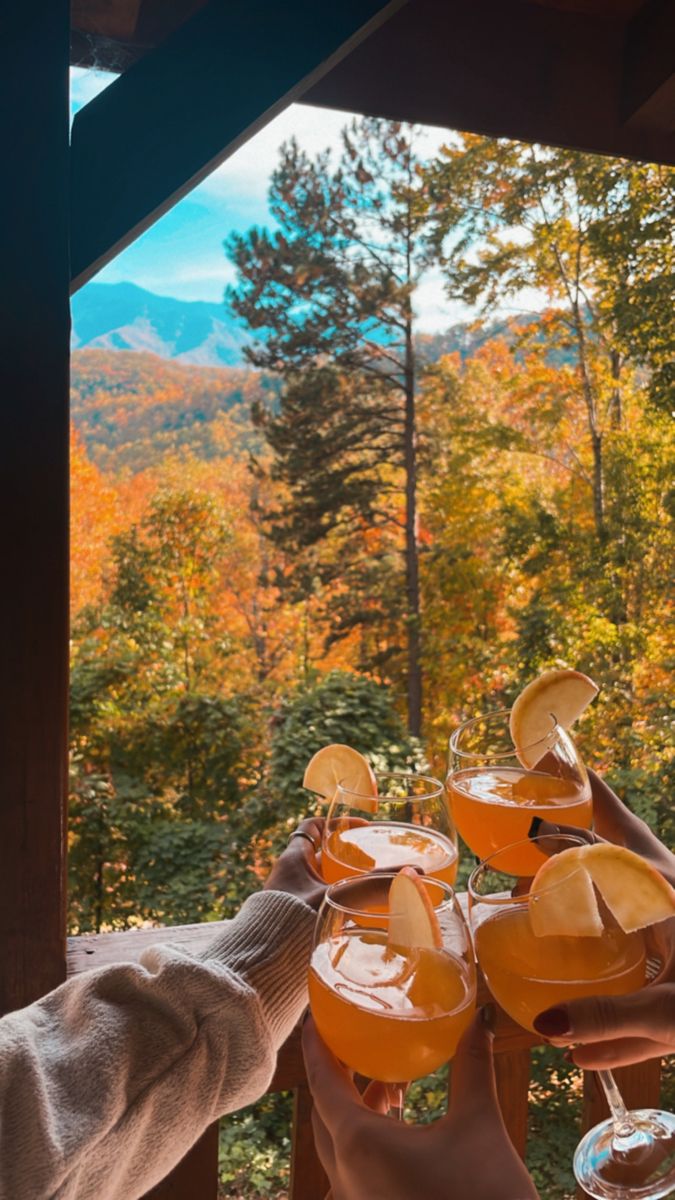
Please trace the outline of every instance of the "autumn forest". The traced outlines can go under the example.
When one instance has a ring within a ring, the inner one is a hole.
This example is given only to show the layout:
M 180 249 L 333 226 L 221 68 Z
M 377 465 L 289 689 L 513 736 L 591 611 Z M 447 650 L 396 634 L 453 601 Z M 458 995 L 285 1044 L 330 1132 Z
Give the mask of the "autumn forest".
M 293 140 L 282 147 L 270 179 L 271 228 L 223 238 L 237 276 L 224 301 L 252 335 L 246 368 L 197 368 L 132 353 L 84 349 L 73 355 L 70 925 L 76 931 L 123 928 L 143 920 L 171 924 L 227 917 L 256 885 L 309 801 L 300 783 L 307 758 L 326 741 L 348 741 L 380 767 L 425 766 L 444 776 L 449 734 L 460 720 L 509 704 L 525 682 L 548 665 L 574 665 L 596 679 L 602 691 L 579 731 L 583 754 L 663 837 L 672 841 L 673 748 L 669 738 L 668 682 L 674 653 L 669 615 L 673 554 L 673 345 L 675 172 L 663 168 L 453 133 L 441 154 L 426 160 L 410 127 L 362 119 L 344 128 L 342 154 L 310 157 Z M 283 1196 L 284 1175 L 270 1148 L 279 1118 L 264 1107 L 229 1127 L 225 1195 Z M 474 315 L 454 345 L 419 331 L 415 297 L 432 272 Z M 563 1199 L 571 1182 L 552 1177 L 542 1146 L 532 1166 L 543 1195 Z M 245 1120 L 260 1178 L 247 1160 L 244 1191 L 237 1156 Z M 552 1104 L 577 1102 L 572 1070 Z M 540 1103 L 546 1100 L 547 1054 L 542 1050 Z

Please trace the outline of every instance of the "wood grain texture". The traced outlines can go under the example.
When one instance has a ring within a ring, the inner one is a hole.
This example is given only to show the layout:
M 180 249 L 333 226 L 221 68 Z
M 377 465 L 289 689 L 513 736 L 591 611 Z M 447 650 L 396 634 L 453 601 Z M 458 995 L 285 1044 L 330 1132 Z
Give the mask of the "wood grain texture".
M 311 1122 L 312 1098 L 307 1085 L 296 1088 L 294 1099 L 290 1186 L 289 1191 L 289 1200 L 322 1200 L 328 1194 L 329 1182 L 316 1153 Z
M 0 440 L 0 561 L 3 570 L 0 591 L 0 941 L 0 1013 L 27 1004 L 60 983 L 65 975 L 65 806 L 67 761 L 69 330 L 68 285 L 68 5 L 66 0 L 36 0 L 28 14 L 17 8 L 3 25 L 0 43 L 0 110 L 4 135 L 2 188 L 0 192 L 0 248 L 2 303 L 0 358 L 1 435 Z
M 495 1058 L 495 1072 L 498 1096 L 503 1117 L 511 1140 L 519 1155 L 524 1158 L 526 1149 L 528 1125 L 529 1091 L 531 1075 L 531 1065 L 529 1048 L 497 1054 Z
M 144 949 L 156 944 L 170 944 L 187 949 L 196 954 L 201 953 L 222 929 L 226 922 L 214 922 L 172 927 L 152 927 L 105 934 L 86 934 L 67 938 L 67 968 L 69 976 L 97 967 L 118 963 L 138 961 Z

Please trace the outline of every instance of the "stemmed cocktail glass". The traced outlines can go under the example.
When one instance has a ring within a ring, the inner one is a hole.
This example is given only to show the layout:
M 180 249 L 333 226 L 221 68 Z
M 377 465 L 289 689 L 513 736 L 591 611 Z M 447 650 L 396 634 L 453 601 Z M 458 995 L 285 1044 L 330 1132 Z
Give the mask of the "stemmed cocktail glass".
M 646 932 L 624 933 L 605 907 L 602 912 L 602 935 L 589 937 L 535 934 L 530 915 L 539 898 L 512 865 L 520 863 L 521 847 L 513 846 L 496 852 L 474 870 L 468 884 L 470 921 L 477 958 L 493 997 L 512 1018 L 526 1029 L 533 1030 L 535 1017 L 544 1010 L 584 996 L 628 994 L 645 986 L 648 975 L 648 954 Z M 601 1200 L 658 1200 L 670 1195 L 675 1185 L 675 1116 L 654 1110 L 627 1111 L 610 1070 L 598 1071 L 612 1117 L 587 1133 L 576 1151 L 574 1165 L 576 1178 L 588 1194 Z M 540 858 L 550 857 L 553 841 L 556 852 L 585 843 L 570 835 L 533 839 Z M 568 894 L 569 880 L 559 886 L 561 906 Z M 551 903 L 553 888 L 546 891 L 546 904 Z
M 397 945 L 390 937 L 389 891 L 395 873 L 381 873 L 348 878 L 329 887 L 319 915 L 309 975 L 310 1009 L 323 1040 L 343 1063 L 361 1075 L 400 1087 L 399 1103 L 401 1107 L 404 1083 L 432 1072 L 453 1057 L 459 1039 L 470 1022 L 475 1008 L 476 980 L 473 953 L 466 925 L 452 889 L 440 880 L 425 878 L 422 882 L 433 908 L 440 930 L 441 946 L 414 947 Z
M 394 871 L 405 865 L 413 866 L 423 873 L 453 885 L 457 871 L 457 852 L 456 837 L 443 784 L 431 777 L 406 773 L 376 774 L 378 795 L 362 794 L 339 783 L 327 814 L 322 843 L 322 873 L 329 884 L 359 874 L 382 870 Z
M 543 860 L 535 844 L 527 839 L 533 817 L 589 829 L 592 818 L 591 790 L 587 774 L 571 736 L 550 716 L 550 729 L 538 744 L 516 751 L 509 727 L 509 710 L 501 710 L 465 723 L 454 732 L 450 740 L 450 758 L 447 784 L 454 823 L 460 835 L 473 852 L 482 860 L 504 847 L 513 847 L 502 861 L 503 868 L 519 876 L 534 875 Z

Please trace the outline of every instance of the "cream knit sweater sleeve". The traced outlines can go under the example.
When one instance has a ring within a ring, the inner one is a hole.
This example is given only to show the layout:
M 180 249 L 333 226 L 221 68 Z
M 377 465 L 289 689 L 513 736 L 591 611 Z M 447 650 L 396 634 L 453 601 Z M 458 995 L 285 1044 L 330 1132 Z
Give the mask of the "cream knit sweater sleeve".
M 147 950 L 138 964 L 104 967 L 74 978 L 30 1007 L 8 1015 L 0 1021 L 0 1199 L 7 1200 L 137 1200 L 180 1160 L 213 1119 L 260 1098 L 270 1083 L 278 1049 L 299 1018 L 306 1002 L 306 975 L 315 915 L 304 903 L 285 893 L 269 891 L 253 895 L 202 955 L 193 957 L 168 945 Z

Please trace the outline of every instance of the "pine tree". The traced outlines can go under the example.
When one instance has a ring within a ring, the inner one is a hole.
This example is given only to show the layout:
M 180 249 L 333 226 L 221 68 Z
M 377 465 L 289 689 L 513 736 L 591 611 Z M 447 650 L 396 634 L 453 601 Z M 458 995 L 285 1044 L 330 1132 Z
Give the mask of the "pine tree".
M 359 526 L 400 528 L 405 568 L 403 587 L 409 730 L 420 732 L 422 693 L 421 668 L 421 621 L 417 524 L 418 467 L 416 398 L 419 364 L 414 342 L 414 293 L 431 260 L 426 193 L 415 148 L 415 131 L 400 124 L 363 118 L 344 129 L 340 161 L 334 166 L 327 150 L 312 161 L 293 140 L 284 145 L 270 186 L 270 210 L 279 227 L 273 232 L 256 228 L 228 240 L 227 250 L 238 271 L 238 285 L 229 290 L 229 304 L 261 338 L 246 354 L 254 365 L 280 373 L 287 387 L 278 412 L 261 420 L 276 455 L 278 475 L 289 483 L 290 497 L 277 523 L 277 533 L 292 549 L 316 545 L 339 528 L 353 541 Z M 363 622 L 365 607 L 358 602 L 334 624 L 334 634 Z M 352 574 L 350 591 L 359 591 Z

